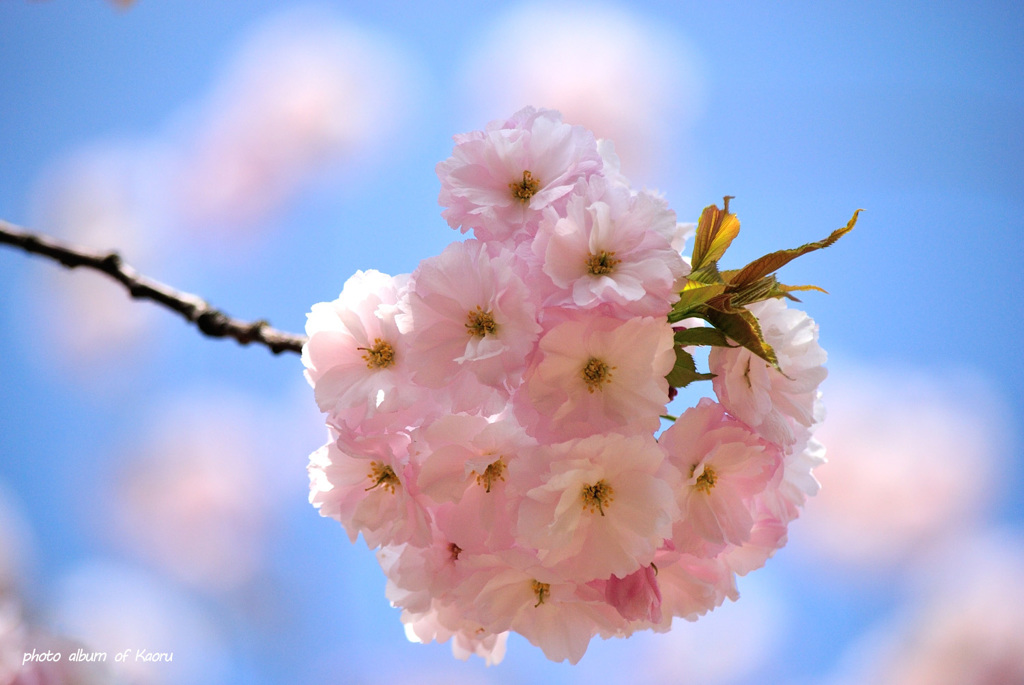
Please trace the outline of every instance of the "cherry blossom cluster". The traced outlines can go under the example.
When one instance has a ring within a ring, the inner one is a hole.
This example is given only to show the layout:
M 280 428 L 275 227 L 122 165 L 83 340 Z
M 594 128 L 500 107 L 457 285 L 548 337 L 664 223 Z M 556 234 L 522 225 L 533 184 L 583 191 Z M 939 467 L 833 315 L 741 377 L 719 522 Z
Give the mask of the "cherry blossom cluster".
M 629 187 L 611 145 L 549 110 L 527 108 L 482 130 L 456 136 L 453 156 L 437 165 L 443 216 L 451 227 L 474 235 L 421 262 L 409 276 L 358 271 L 335 300 L 312 306 L 302 358 L 319 407 L 326 415 L 330 441 L 311 456 L 311 504 L 342 523 L 353 543 L 361 533 L 387 576 L 386 592 L 414 642 L 451 641 L 456 657 L 478 654 L 490 664 L 502 660 L 509 630 L 525 636 L 552 660 L 578 662 L 593 637 L 625 637 L 640 629 L 669 630 L 674 617 L 693 620 L 737 594 L 735 578 L 761 566 L 786 541 L 787 525 L 818 486 L 811 472 L 824 455 L 811 433 L 822 417 L 818 386 L 826 374 L 815 322 L 775 296 L 744 306 L 771 355 L 725 340 L 711 348 L 708 364 L 716 401 L 706 398 L 674 419 L 666 415 L 672 374 L 687 353 L 679 341 L 704 321 L 680 317 L 677 305 L 691 278 L 691 263 L 680 253 L 694 226 L 679 223 L 663 197 Z

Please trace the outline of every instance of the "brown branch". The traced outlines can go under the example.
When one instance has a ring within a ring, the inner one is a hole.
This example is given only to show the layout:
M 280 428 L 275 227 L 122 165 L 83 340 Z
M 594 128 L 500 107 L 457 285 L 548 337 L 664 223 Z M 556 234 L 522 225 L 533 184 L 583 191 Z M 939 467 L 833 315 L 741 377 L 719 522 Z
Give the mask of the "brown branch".
M 123 261 L 117 252 L 97 252 L 71 245 L 47 236 L 31 233 L 0 219 L 0 244 L 7 244 L 56 261 L 68 268 L 85 267 L 105 274 L 121 283 L 133 298 L 153 301 L 179 314 L 209 337 L 231 337 L 243 345 L 255 343 L 264 345 L 276 354 L 286 351 L 300 353 L 306 337 L 273 329 L 266 321 L 245 322 L 228 316 L 196 295 L 179 291 L 142 275 Z

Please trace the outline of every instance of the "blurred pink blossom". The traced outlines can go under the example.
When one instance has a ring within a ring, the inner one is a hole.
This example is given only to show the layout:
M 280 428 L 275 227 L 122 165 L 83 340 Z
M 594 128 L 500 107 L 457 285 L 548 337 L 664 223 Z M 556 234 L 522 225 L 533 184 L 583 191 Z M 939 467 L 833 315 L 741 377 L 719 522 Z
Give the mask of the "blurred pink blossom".
M 97 252 L 116 250 L 135 267 L 145 271 L 157 263 L 166 220 L 162 186 L 165 180 L 166 152 L 156 144 L 134 141 L 96 143 L 73 153 L 51 166 L 37 181 L 33 193 L 32 228 Z M 45 353 L 46 364 L 58 363 L 62 371 L 95 383 L 103 379 L 104 364 L 142 358 L 139 353 L 152 338 L 155 310 L 134 305 L 123 288 L 106 276 L 81 270 L 70 272 L 47 265 L 38 271 L 40 297 L 48 306 L 36 308 L 30 326 L 37 329 L 36 339 L 42 342 L 40 353 Z
M 825 559 L 854 567 L 859 575 L 883 572 L 912 561 L 923 554 L 968 534 L 989 511 L 999 487 L 994 478 L 1007 430 L 1004 408 L 984 383 L 948 372 L 940 379 L 912 369 L 874 370 L 833 364 L 824 392 L 829 414 L 816 437 L 826 446 L 827 463 L 814 471 L 822 484 L 821 494 L 809 500 L 798 538 L 803 548 Z
M 840 685 L 1018 685 L 1024 682 L 1024 573 L 1024 543 L 1017 534 L 979 530 L 974 536 L 926 559 L 915 581 L 916 596 L 894 618 L 849 648 L 833 684 Z
M 745 578 L 741 601 L 728 602 L 694 622 L 679 626 L 663 634 L 650 636 L 644 641 L 632 667 L 630 681 L 664 685 L 676 685 L 682 683 L 699 683 L 703 685 L 729 685 L 748 682 L 763 682 L 764 667 L 778 654 L 787 633 L 786 603 L 771 586 L 758 580 L 756 574 Z M 665 589 L 665 569 L 660 565 L 658 577 L 663 593 Z M 737 598 L 733 587 L 732 600 Z M 761 673 L 762 677 L 751 677 Z
M 129 567 L 104 561 L 82 563 L 62 577 L 50 599 L 52 620 L 68 635 L 68 639 L 89 645 L 85 650 L 107 652 L 106 670 L 115 674 L 116 681 L 135 685 L 168 685 L 187 682 L 196 685 L 213 685 L 224 682 L 227 669 L 225 645 L 217 628 L 208 617 L 205 609 L 174 587 Z M 157 662 L 137 659 L 139 650 L 144 652 L 170 655 L 171 659 Z M 129 649 L 128 657 L 118 663 L 114 656 Z
M 15 599 L 7 594 L 0 592 L 0 685 L 10 685 L 21 668 L 26 644 L 25 629 L 22 623 L 20 608 Z
M 9 593 L 15 592 L 22 588 L 34 556 L 34 543 L 31 529 L 16 497 L 0 481 L 0 598 Z
M 398 134 L 399 126 L 412 108 L 418 79 L 415 64 L 391 38 L 344 20 L 328 12 L 306 8 L 274 15 L 247 35 L 201 108 L 181 134 L 185 141 L 176 179 L 176 204 L 190 225 L 198 227 L 246 226 L 265 217 L 310 182 L 343 166 L 371 162 L 368 152 L 377 152 Z
M 681 36 L 624 7 L 586 4 L 554 6 L 536 3 L 518 6 L 503 13 L 490 30 L 480 35 L 465 68 L 464 88 L 478 118 L 489 118 L 528 104 L 560 110 L 567 122 L 584 126 L 601 138 L 612 139 L 629 175 L 650 170 L 659 154 L 680 141 L 704 107 L 700 61 Z
M 274 513 L 283 500 L 282 483 L 272 462 L 279 454 L 274 448 L 274 419 L 264 416 L 264 410 L 248 401 L 218 390 L 204 389 L 153 408 L 160 415 L 121 448 L 126 458 L 115 474 L 109 514 L 112 525 L 105 529 L 117 544 L 178 579 L 210 591 L 225 592 L 251 581 L 264 566 Z

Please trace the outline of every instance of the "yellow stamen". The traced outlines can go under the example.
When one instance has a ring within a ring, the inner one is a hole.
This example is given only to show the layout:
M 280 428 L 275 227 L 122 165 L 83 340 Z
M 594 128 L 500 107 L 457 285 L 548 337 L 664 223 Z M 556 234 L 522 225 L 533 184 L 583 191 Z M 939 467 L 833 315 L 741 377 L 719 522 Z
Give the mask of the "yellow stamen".
M 513 198 L 525 204 L 536 194 L 540 186 L 540 181 L 534 178 L 532 174 L 529 170 L 524 170 L 522 181 L 514 181 L 509 184 Z
M 386 368 L 392 366 L 395 362 L 395 353 L 393 347 L 386 341 L 379 338 L 375 338 L 373 347 L 367 348 L 360 347 L 356 350 L 366 351 L 361 357 L 367 362 L 367 368 L 372 369 Z
M 698 490 L 706 494 L 710 493 L 716 482 L 716 475 L 713 469 L 706 465 L 704 465 L 702 472 L 697 478 L 694 487 Z M 690 476 L 692 478 L 698 465 L 694 465 L 691 469 Z
M 467 312 L 467 321 L 465 327 L 470 335 L 481 338 L 490 335 L 496 334 L 498 327 L 490 311 L 484 312 L 480 306 L 477 306 L 476 310 Z
M 584 509 L 592 513 L 595 509 L 599 511 L 601 516 L 605 515 L 604 508 L 610 504 L 613 500 L 613 489 L 605 480 L 600 480 L 592 485 L 584 486 L 581 493 Z
M 400 481 L 391 466 L 377 461 L 371 461 L 371 470 L 368 477 L 374 484 L 364 490 L 368 491 L 379 487 L 393 494 L 395 490 L 396 485 L 400 485 Z
M 612 273 L 621 260 L 614 257 L 615 252 L 608 252 L 602 251 L 597 254 L 592 254 L 586 259 L 587 272 L 592 275 L 598 276 Z
M 506 468 L 506 463 L 502 457 L 487 466 L 483 474 L 478 474 L 476 478 L 477 484 L 485 486 L 485 492 L 489 493 L 493 484 L 497 481 L 505 481 L 504 475 Z
M 588 387 L 588 391 L 591 393 L 601 389 L 603 384 L 611 382 L 611 371 L 616 367 L 611 367 L 601 360 L 594 357 L 591 357 L 581 371 L 581 376 Z
M 534 607 L 539 607 L 549 597 L 550 591 L 550 584 L 541 582 L 533 579 L 532 584 L 532 588 L 538 600 Z

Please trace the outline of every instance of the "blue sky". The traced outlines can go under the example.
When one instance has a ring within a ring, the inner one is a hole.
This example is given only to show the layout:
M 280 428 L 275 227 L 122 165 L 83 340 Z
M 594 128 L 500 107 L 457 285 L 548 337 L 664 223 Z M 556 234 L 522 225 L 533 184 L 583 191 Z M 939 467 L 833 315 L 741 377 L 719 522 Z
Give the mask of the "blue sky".
M 966 417 L 944 444 L 963 436 L 965 505 L 976 524 L 942 545 L 1001 538 L 997 546 L 1019 552 L 1024 515 L 1024 473 L 1020 277 L 1024 248 L 1024 15 L 1011 3 L 751 3 L 641 2 L 545 16 L 546 7 L 469 3 L 329 3 L 315 6 L 259 1 L 178 5 L 142 1 L 125 11 L 103 2 L 0 2 L 0 218 L 81 240 L 101 235 L 145 273 L 206 298 L 240 318 L 263 318 L 297 333 L 312 303 L 333 298 L 357 268 L 405 273 L 458 237 L 440 218 L 434 165 L 451 154 L 451 136 L 510 113 L 499 97 L 532 92 L 572 61 L 546 41 L 606 12 L 640 40 L 616 59 L 628 75 L 624 82 L 594 80 L 591 109 L 625 137 L 624 172 L 637 184 L 659 189 L 684 221 L 728 193 L 744 228 L 729 256 L 737 265 L 772 250 L 822 238 L 864 207 L 857 229 L 835 246 L 787 266 L 783 281 L 821 285 L 831 293 L 804 298 L 831 358 L 825 400 L 866 379 L 880 406 L 906 413 L 905 430 L 925 432 L 936 415 Z M 183 671 L 157 670 L 138 677 L 196 682 L 390 682 L 399 675 L 423 682 L 580 682 L 597 676 L 626 679 L 631 662 L 657 660 L 659 636 L 594 644 L 579 668 L 549 664 L 525 640 L 512 641 L 506 663 L 492 669 L 453 661 L 447 647 L 409 645 L 383 595 L 383 580 L 371 553 L 306 503 L 306 460 L 323 438 L 298 359 L 202 338 L 166 313 L 116 294 L 94 311 L 72 296 L 103 282 L 3 248 L 0 253 L 0 489 L 22 559 L 11 572 L 22 606 L 52 631 L 93 630 L 83 615 L 104 607 L 180 650 Z M 709 682 L 855 683 L 850 649 L 914 613 L 921 561 L 888 557 L 882 570 L 858 574 L 857 563 L 828 556 L 797 526 L 787 549 L 740 585 L 752 615 L 776 635 L 748 635 L 751 665 L 701 676 Z M 251 124 L 242 153 L 276 142 L 281 127 L 246 119 L 268 89 L 238 87 L 248 72 L 258 85 L 273 61 L 256 38 L 290 22 L 322 28 L 355 51 L 359 72 L 379 89 L 367 121 L 344 132 L 313 132 L 326 155 L 271 156 L 250 194 L 215 205 L 229 167 L 200 168 L 209 140 Z M 252 465 L 221 464 L 255 473 L 234 483 L 253 494 L 228 509 L 225 539 L 248 541 L 235 553 L 235 574 L 188 564 L 189 540 L 173 527 L 140 533 L 131 524 L 162 513 L 130 493 L 161 487 L 159 461 L 200 447 L 181 436 L 209 430 L 232 427 L 209 441 L 247 446 Z M 152 619 L 165 633 L 113 599 L 111 583 L 176 606 L 185 617 Z M 206 215 L 176 193 L 191 180 L 215 194 Z M 113 216 L 116 232 L 76 233 L 76 226 Z M 622 95 L 615 88 L 642 81 L 654 85 Z M 603 55 L 613 40 L 579 48 Z M 182 625 L 210 638 L 185 641 Z M 595 74 L 573 73 L 565 83 L 579 84 Z M 495 59 L 486 46 L 511 46 Z M 682 624 L 672 639 L 699 628 Z

